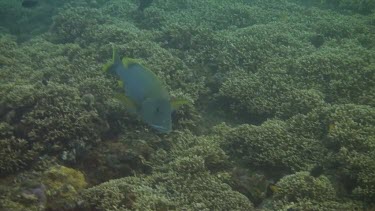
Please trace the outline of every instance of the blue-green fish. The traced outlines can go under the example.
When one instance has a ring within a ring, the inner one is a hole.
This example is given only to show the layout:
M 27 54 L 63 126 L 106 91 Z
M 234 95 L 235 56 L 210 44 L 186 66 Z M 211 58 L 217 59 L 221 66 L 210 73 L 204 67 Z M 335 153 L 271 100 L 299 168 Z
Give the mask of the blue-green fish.
M 182 100 L 177 100 L 173 103 L 171 103 L 171 98 L 166 88 L 154 73 L 133 59 L 125 58 L 121 61 L 115 48 L 113 48 L 113 56 L 112 61 L 109 62 L 102 68 L 107 72 L 117 75 L 119 84 L 124 92 L 119 95 L 118 97 L 125 105 L 129 112 L 137 114 L 141 119 L 159 132 L 164 133 L 169 133 L 172 129 L 171 113 L 176 107 L 181 105 L 185 102 Z

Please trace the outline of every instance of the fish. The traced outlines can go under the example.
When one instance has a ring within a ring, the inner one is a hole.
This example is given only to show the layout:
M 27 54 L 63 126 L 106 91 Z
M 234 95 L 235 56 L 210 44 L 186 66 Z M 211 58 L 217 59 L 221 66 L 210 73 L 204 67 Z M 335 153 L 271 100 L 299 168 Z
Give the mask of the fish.
M 22 3 L 22 7 L 28 8 L 32 8 L 38 5 L 38 1 L 36 0 L 23 0 Z
M 107 63 L 103 66 L 103 70 L 106 72 L 116 76 L 118 80 L 118 85 L 121 89 L 121 92 L 117 94 L 116 98 L 122 102 L 130 113 L 136 114 L 142 120 L 158 132 L 163 133 L 168 133 L 172 131 L 172 112 L 189 101 L 182 99 L 177 99 L 171 100 L 171 98 L 168 91 L 159 78 L 150 70 L 142 65 L 138 60 L 125 57 L 121 60 L 115 47 L 113 47 L 113 53 L 112 60 Z

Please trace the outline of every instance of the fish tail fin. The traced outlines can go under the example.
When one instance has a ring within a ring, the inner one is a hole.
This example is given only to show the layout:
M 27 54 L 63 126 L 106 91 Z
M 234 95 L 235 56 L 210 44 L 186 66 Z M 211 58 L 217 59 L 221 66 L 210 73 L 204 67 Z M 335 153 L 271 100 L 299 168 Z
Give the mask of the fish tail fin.
M 115 46 L 112 43 L 112 53 L 113 51 L 112 59 L 106 63 L 103 67 L 103 71 L 105 72 L 114 73 L 117 66 L 122 64 L 121 60 L 118 54 L 118 52 Z

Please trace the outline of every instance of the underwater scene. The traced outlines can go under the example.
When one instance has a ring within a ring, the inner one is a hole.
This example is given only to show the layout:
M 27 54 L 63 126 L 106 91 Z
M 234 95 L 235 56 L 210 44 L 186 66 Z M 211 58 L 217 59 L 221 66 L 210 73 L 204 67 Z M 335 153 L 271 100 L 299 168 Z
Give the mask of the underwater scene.
M 0 0 L 0 211 L 174 211 L 336 211 L 375 211 L 375 1 L 371 0 L 58 0 Z

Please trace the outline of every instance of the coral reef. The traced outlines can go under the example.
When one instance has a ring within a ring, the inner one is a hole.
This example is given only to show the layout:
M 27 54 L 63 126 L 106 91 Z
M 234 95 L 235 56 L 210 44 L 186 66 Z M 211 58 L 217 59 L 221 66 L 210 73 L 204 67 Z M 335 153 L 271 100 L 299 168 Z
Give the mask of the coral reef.
M 374 135 L 374 109 L 369 106 L 349 104 L 337 106 L 329 106 L 313 110 L 305 115 L 297 115 L 287 121 L 271 120 L 264 122 L 260 127 L 246 124 L 232 128 L 225 125 L 216 126 L 215 130 L 220 131 L 222 136 L 221 145 L 228 155 L 242 165 L 256 169 L 262 169 L 271 178 L 278 179 L 282 174 L 295 173 L 302 170 L 312 170 L 314 166 L 323 166 L 323 174 L 330 178 L 335 183 L 333 193 L 337 191 L 338 197 L 333 201 L 337 204 L 341 197 L 348 197 L 352 200 L 362 200 L 370 205 L 374 198 L 373 192 L 374 182 L 371 175 L 374 170 L 374 155 L 373 151 Z M 312 199 L 301 199 L 301 206 L 308 205 Z M 362 206 L 357 202 L 353 202 L 354 207 Z M 300 190 L 300 188 L 291 187 L 293 189 Z M 289 189 L 288 193 L 293 193 Z M 350 203 L 345 205 L 350 206 Z
M 170 143 L 174 145 L 169 152 L 161 149 L 154 153 L 154 158 L 149 161 L 154 170 L 151 175 L 147 176 L 128 177 L 103 183 L 97 186 L 85 190 L 82 194 L 82 198 L 85 203 L 82 205 L 82 209 L 89 209 L 106 210 L 115 207 L 119 209 L 142 210 L 163 210 L 167 209 L 220 210 L 253 210 L 251 203 L 245 196 L 233 190 L 226 184 L 222 181 L 226 178 L 222 171 L 228 168 L 228 162 L 227 157 L 215 141 L 213 137 L 196 137 L 191 134 L 186 133 L 177 133 L 170 137 Z
M 321 176 L 317 178 L 310 176 L 309 172 L 297 172 L 297 173 L 283 177 L 277 184 L 276 182 L 277 190 L 275 191 L 274 198 L 277 199 L 282 199 L 290 202 L 294 202 L 308 198 L 309 199 L 317 201 L 324 201 L 331 200 L 335 199 L 335 191 L 332 184 L 330 182 L 325 176 Z
M 14 138 L 0 138 L 0 158 L 1 156 L 0 163 L 0 175 L 5 175 L 19 171 L 27 167 L 34 161 L 38 159 L 39 154 L 43 148 L 42 146 L 37 144 L 32 146 L 32 148 L 30 148 L 26 140 L 22 139 L 18 139 Z
M 274 207 L 267 207 L 270 209 L 291 209 L 314 210 L 328 209 L 337 210 L 354 210 L 362 208 L 357 202 L 348 200 L 343 203 L 337 200 L 335 191 L 333 186 L 327 177 L 323 176 L 316 178 L 310 175 L 309 172 L 297 172 L 297 173 L 283 177 L 276 185 L 277 187 L 274 194 L 273 198 L 276 202 L 271 205 Z
M 321 140 L 327 150 L 326 158 L 321 163 L 325 168 L 326 174 L 334 178 L 338 186 L 341 196 L 346 196 L 350 195 L 354 199 L 360 198 L 365 201 L 370 203 L 374 199 L 373 188 L 375 183 L 371 176 L 374 169 L 374 130 L 375 126 L 374 121 L 375 115 L 373 107 L 361 105 L 348 104 L 346 105 L 331 106 L 320 110 L 314 110 L 307 115 L 294 118 L 289 121 L 291 125 L 291 129 L 297 133 L 303 133 L 311 138 L 316 138 Z
M 374 209 L 375 193 L 375 133 L 375 64 L 375 30 L 374 1 L 362 0 L 307 1 L 303 0 L 259 0 L 247 1 L 205 0 L 173 0 L 153 1 L 146 9 L 138 10 L 138 0 L 93 0 L 41 1 L 35 8 L 21 8 L 21 2 L 3 0 L 0 6 L 0 210 L 249 210 L 337 210 Z M 121 55 L 137 59 L 156 74 L 166 86 L 172 98 L 182 98 L 191 102 L 172 114 L 173 130 L 170 134 L 159 134 L 130 114 L 116 97 L 118 87 L 116 79 L 103 73 L 102 67 L 111 57 L 113 44 Z
M 73 8 L 66 10 L 58 15 L 54 17 L 53 27 L 52 29 L 55 36 L 54 38 L 57 41 L 65 43 L 71 43 L 76 41 L 79 42 L 82 38 L 87 36 L 90 30 L 94 27 L 105 23 L 107 19 L 105 17 L 101 12 L 96 9 L 81 7 Z M 91 39 L 87 41 L 92 41 Z
M 305 114 L 313 109 L 324 105 L 323 93 L 313 89 L 299 89 L 289 85 L 286 78 L 280 80 L 278 74 L 267 75 L 263 74 L 236 73 L 226 78 L 220 89 L 220 96 L 223 98 L 219 100 L 223 102 L 228 102 L 230 108 L 235 112 L 241 112 L 248 113 L 249 116 L 252 116 L 251 121 L 256 122 L 262 121 L 267 118 L 272 117 L 287 118 L 297 114 Z
M 87 109 L 76 89 L 71 87 L 57 84 L 50 82 L 48 86 L 43 87 L 39 86 L 27 86 L 17 85 L 5 94 L 2 98 L 3 112 L 2 114 L 12 126 L 11 134 L 4 137 L 8 140 L 3 140 L 4 150 L 9 151 L 4 157 L 8 158 L 16 156 L 20 153 L 25 153 L 25 160 L 33 154 L 35 158 L 38 154 L 60 153 L 65 150 L 77 150 L 91 144 L 95 144 L 100 138 L 100 134 L 106 129 L 105 124 L 101 123 L 100 117 L 94 109 Z M 17 158 L 12 162 L 6 164 L 17 163 Z
M 320 91 L 324 94 L 324 98 L 326 102 L 336 104 L 342 104 L 354 102 L 366 105 L 374 105 L 374 102 L 371 98 L 373 95 L 368 87 L 374 87 L 374 83 L 373 80 L 374 76 L 372 64 L 370 58 L 375 57 L 373 52 L 363 47 L 359 47 L 355 44 L 350 42 L 340 46 L 340 48 L 328 46 L 315 53 L 305 56 L 301 56 L 289 69 L 289 73 L 293 75 L 296 81 L 297 80 L 304 83 L 303 87 L 313 88 Z M 341 33 L 333 32 L 336 34 L 343 34 Z M 351 55 L 353 52 L 356 56 Z
M 41 182 L 45 185 L 47 201 L 46 207 L 53 209 L 63 208 L 67 209 L 75 207 L 76 199 L 80 190 L 84 189 L 87 185 L 84 175 L 80 171 L 70 168 L 63 166 L 54 166 L 44 172 L 43 177 Z
M 259 168 L 274 172 L 274 169 L 278 169 L 279 173 L 291 171 L 293 172 L 303 170 L 308 170 L 309 167 L 320 161 L 322 157 L 324 157 L 326 151 L 320 141 L 315 139 L 300 136 L 289 131 L 287 123 L 279 120 L 271 120 L 264 123 L 260 126 L 249 125 L 245 124 L 231 129 L 224 135 L 224 140 L 222 143 L 223 149 L 225 149 L 232 158 L 244 163 L 248 166 Z
M 325 1 L 320 1 L 321 4 L 325 4 L 332 8 L 337 8 L 346 10 L 350 10 L 356 12 L 358 12 L 364 14 L 368 14 L 374 11 L 375 9 L 375 4 L 373 1 L 367 0 L 337 0 L 331 1 L 323 0 Z
M 13 177 L 8 177 L 1 181 L 0 186 L 0 191 L 1 195 L 0 200 L 0 210 L 13 210 L 17 211 L 26 210 L 69 210 L 76 207 L 76 199 L 81 190 L 86 187 L 87 183 L 83 174 L 78 170 L 50 163 L 42 166 L 48 169 L 44 171 L 32 171 L 23 173 Z

